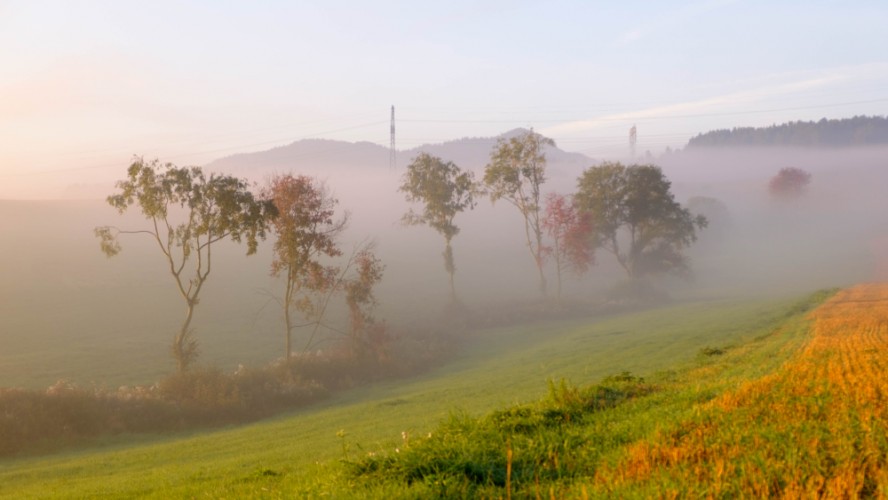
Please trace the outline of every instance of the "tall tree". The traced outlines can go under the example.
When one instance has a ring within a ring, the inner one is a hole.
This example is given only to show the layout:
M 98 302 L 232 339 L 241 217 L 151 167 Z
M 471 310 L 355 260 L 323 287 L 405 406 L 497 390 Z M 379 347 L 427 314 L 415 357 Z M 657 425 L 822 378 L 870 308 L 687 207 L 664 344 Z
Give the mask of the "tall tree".
M 450 282 L 451 300 L 456 303 L 456 294 L 454 282 L 455 266 L 451 241 L 459 232 L 459 228 L 454 222 L 456 215 L 475 206 L 475 184 L 472 172 L 465 172 L 452 162 L 445 162 L 440 158 L 421 152 L 408 166 L 399 190 L 404 193 L 408 201 L 423 203 L 423 209 L 421 213 L 411 210 L 403 216 L 402 222 L 407 225 L 428 225 L 444 237 L 445 241 L 444 259 L 445 269 L 449 274 Z
M 561 300 L 562 292 L 562 276 L 567 271 L 572 271 L 578 274 L 584 274 L 594 262 L 594 249 L 591 244 L 590 238 L 592 230 L 589 214 L 577 210 L 571 197 L 555 193 L 549 193 L 545 200 L 545 212 L 542 224 L 543 228 L 552 240 L 550 251 L 555 260 L 557 283 L 557 297 Z
M 285 291 L 281 304 L 284 311 L 286 362 L 290 363 L 292 350 L 293 312 L 294 307 L 308 319 L 316 323 L 320 322 L 326 302 L 323 298 L 331 294 L 336 286 L 338 270 L 335 266 L 323 264 L 323 259 L 342 255 L 337 239 L 347 225 L 348 218 L 347 214 L 335 219 L 335 208 L 338 203 L 321 184 L 308 177 L 287 174 L 273 177 L 263 191 L 263 198 L 274 204 L 278 214 L 272 221 L 272 228 L 277 236 L 274 246 L 274 256 L 271 268 L 273 276 L 285 278 Z
M 687 260 L 681 251 L 696 240 L 696 230 L 706 227 L 708 221 L 701 215 L 695 216 L 676 202 L 670 190 L 671 184 L 665 177 L 659 167 L 651 165 L 633 165 L 626 167 L 619 163 L 606 163 L 588 169 L 580 176 L 575 200 L 579 208 L 590 215 L 594 245 L 612 253 L 630 278 L 639 278 L 647 275 L 670 271 L 687 271 Z
M 275 212 L 273 205 L 256 200 L 245 181 L 230 176 L 211 174 L 208 179 L 199 167 L 177 167 L 170 163 L 162 164 L 156 159 L 150 162 L 137 157 L 127 170 L 127 178 L 117 183 L 118 193 L 107 197 L 108 203 L 122 213 L 136 205 L 149 223 L 148 228 L 139 230 L 126 230 L 111 226 L 96 227 L 95 234 L 101 241 L 101 249 L 109 258 L 121 252 L 120 234 L 145 234 L 154 241 L 165 258 L 177 288 L 186 305 L 186 314 L 180 329 L 174 338 L 171 350 L 179 371 L 186 371 L 198 356 L 198 344 L 190 327 L 201 292 L 212 270 L 213 246 L 227 238 L 240 243 L 243 238 L 247 243 L 247 256 L 256 253 L 259 238 L 264 238 L 268 222 Z
M 490 161 L 486 167 L 483 182 L 493 203 L 502 198 L 517 208 L 524 219 L 526 242 L 538 270 L 540 292 L 545 296 L 547 286 L 544 270 L 545 251 L 541 223 L 541 186 L 546 180 L 545 173 L 546 161 L 544 146 L 555 146 L 554 141 L 536 133 L 531 130 L 507 140 L 503 138 L 499 139 L 491 155 Z

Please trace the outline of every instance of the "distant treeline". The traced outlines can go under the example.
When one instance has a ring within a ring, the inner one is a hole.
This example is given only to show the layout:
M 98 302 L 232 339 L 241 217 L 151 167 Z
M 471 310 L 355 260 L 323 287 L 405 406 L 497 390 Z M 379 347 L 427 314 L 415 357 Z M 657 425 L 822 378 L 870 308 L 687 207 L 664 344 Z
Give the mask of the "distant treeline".
M 774 146 L 837 147 L 888 144 L 888 117 L 872 116 L 856 116 L 849 119 L 822 119 L 816 122 L 812 121 L 807 122 L 799 121 L 761 128 L 747 127 L 717 130 L 697 135 L 689 140 L 688 148 L 728 147 Z

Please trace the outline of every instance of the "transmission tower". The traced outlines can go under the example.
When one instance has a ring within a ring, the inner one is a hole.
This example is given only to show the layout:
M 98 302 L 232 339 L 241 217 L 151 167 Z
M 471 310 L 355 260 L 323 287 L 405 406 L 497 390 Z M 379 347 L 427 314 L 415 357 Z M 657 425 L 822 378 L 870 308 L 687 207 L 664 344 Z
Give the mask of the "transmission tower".
M 631 159 L 634 160 L 635 156 L 637 137 L 637 133 L 636 126 L 633 124 L 629 131 L 629 142 Z
M 395 170 L 396 166 L 396 160 L 395 137 L 395 108 L 392 104 L 391 109 L 390 139 L 390 168 Z

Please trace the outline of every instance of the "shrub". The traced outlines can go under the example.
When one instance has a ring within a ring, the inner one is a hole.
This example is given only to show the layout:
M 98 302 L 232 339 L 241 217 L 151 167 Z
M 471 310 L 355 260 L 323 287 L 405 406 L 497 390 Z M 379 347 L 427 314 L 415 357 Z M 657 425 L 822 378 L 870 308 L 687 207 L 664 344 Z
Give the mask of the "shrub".
M 548 396 L 538 403 L 516 406 L 478 418 L 456 413 L 426 437 L 409 440 L 404 435 L 404 444 L 392 453 L 377 453 L 346 463 L 356 477 L 371 478 L 375 476 L 396 477 L 408 484 L 420 486 L 417 491 L 432 491 L 444 488 L 448 497 L 475 496 L 479 488 L 490 486 L 502 487 L 509 481 L 513 484 L 532 484 L 541 480 L 560 480 L 587 470 L 585 460 L 592 460 L 596 452 L 594 448 L 588 448 L 588 453 L 569 462 L 564 461 L 574 451 L 588 446 L 588 438 L 583 435 L 582 425 L 589 415 L 614 408 L 628 401 L 652 393 L 656 388 L 640 378 L 625 372 L 588 387 L 575 387 L 563 380 L 558 383 L 550 381 Z M 608 438 L 616 442 L 619 437 Z
M 0 389 L 0 456 L 47 451 L 90 440 L 102 435 L 163 432 L 252 421 L 313 402 L 325 396 L 328 392 L 380 379 L 410 375 L 423 371 L 452 352 L 455 344 L 451 337 L 439 334 L 395 340 L 382 327 L 371 331 L 369 348 L 357 352 L 348 344 L 326 351 L 293 356 L 289 364 L 283 360 L 258 368 L 240 367 L 232 374 L 213 367 L 199 367 L 167 376 L 152 386 L 124 386 L 114 390 L 86 389 L 61 380 L 43 392 L 18 389 Z
M 0 456 L 55 449 L 109 434 L 163 432 L 212 425 L 217 425 L 255 420 L 285 409 L 309 403 L 323 396 L 326 392 L 318 384 L 304 381 L 277 366 L 255 369 L 242 369 L 232 375 L 215 368 L 205 368 L 176 373 L 149 387 L 122 387 L 114 391 L 81 388 L 62 380 L 44 391 L 30 391 L 19 389 L 0 389 Z
M 710 347 L 708 346 L 700 349 L 700 354 L 707 357 L 718 356 L 722 355 L 726 352 L 725 349 L 714 347 Z

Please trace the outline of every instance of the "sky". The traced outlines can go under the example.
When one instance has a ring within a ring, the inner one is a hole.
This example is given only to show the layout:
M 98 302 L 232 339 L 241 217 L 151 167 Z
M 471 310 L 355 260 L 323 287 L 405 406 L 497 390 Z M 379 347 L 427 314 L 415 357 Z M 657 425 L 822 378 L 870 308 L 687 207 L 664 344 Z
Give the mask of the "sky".
M 628 130 L 637 126 L 638 152 L 682 148 L 690 137 L 714 129 L 888 113 L 888 1 L 763 1 L 749 0 L 661 1 L 384 1 L 178 1 L 0 0 L 0 199 L 48 199 L 66 196 L 72 188 L 109 185 L 121 177 L 134 154 L 182 165 L 199 165 L 234 153 L 260 151 L 310 137 L 389 144 L 390 108 L 395 105 L 397 149 L 467 137 L 493 136 L 517 127 L 530 127 L 554 139 L 560 148 L 599 158 L 619 157 L 628 151 Z

